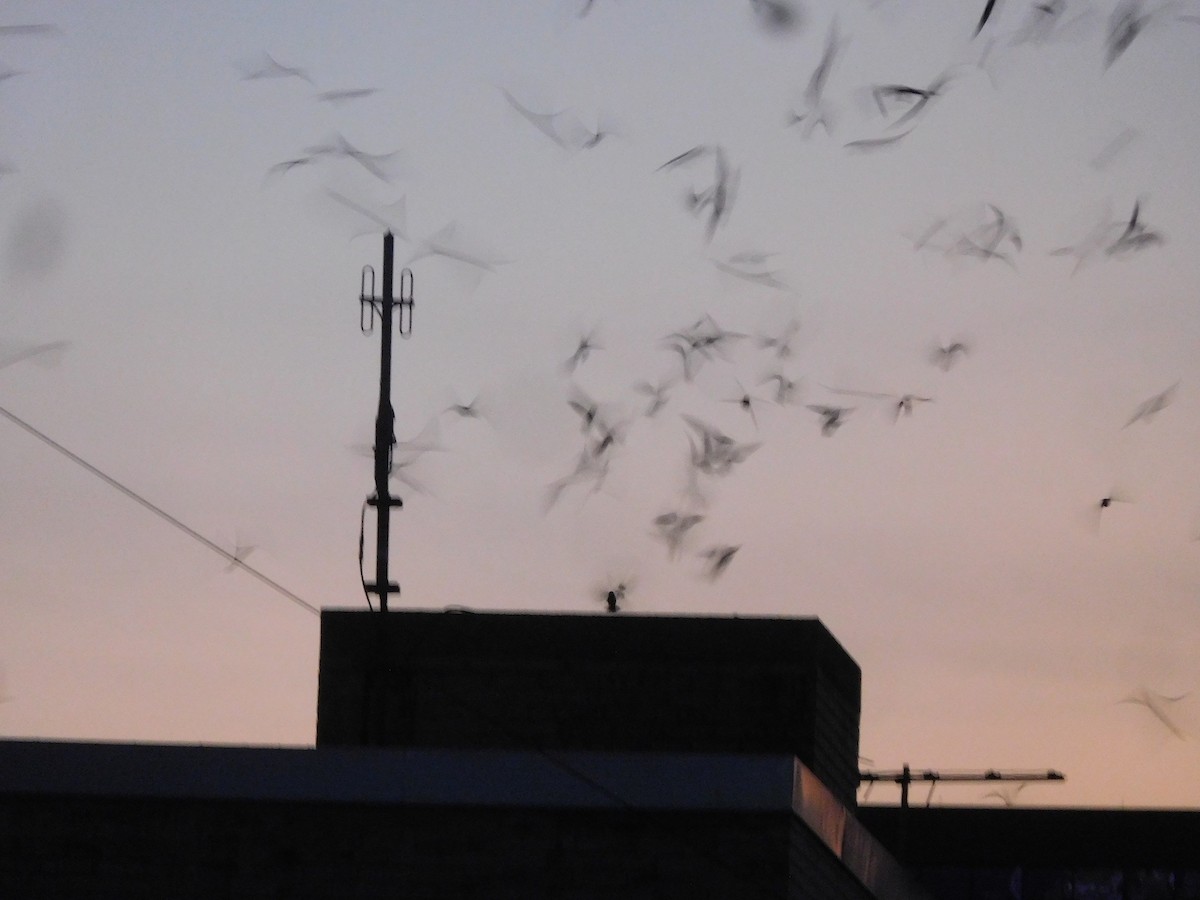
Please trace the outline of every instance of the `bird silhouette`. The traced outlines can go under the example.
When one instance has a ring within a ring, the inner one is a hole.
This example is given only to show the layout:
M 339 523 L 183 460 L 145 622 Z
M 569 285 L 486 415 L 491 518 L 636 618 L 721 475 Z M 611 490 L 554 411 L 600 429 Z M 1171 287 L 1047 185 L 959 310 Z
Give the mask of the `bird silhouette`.
M 598 592 L 599 596 L 604 603 L 607 613 L 618 613 L 621 609 L 621 604 L 625 601 L 632 588 L 632 583 L 627 579 L 623 579 L 602 588 Z
M 782 406 L 790 405 L 796 402 L 799 396 L 800 386 L 798 381 L 790 379 L 781 372 L 774 372 L 763 378 L 758 384 L 763 385 L 771 383 L 775 384 L 774 398 L 775 403 Z
M 716 229 L 727 217 L 735 197 L 740 176 L 739 171 L 731 167 L 724 149 L 719 145 L 701 144 L 679 154 L 658 167 L 658 171 L 674 168 L 711 155 L 715 163 L 712 183 L 705 189 L 698 191 L 692 190 L 685 196 L 686 206 L 693 214 L 699 215 L 707 209 L 706 240 L 711 241 Z
M 781 360 L 788 359 L 793 355 L 794 351 L 792 344 L 801 327 L 800 321 L 793 318 L 786 323 L 779 335 L 757 335 L 756 344 L 760 349 L 771 350 L 777 358 Z
M 579 339 L 576 348 L 569 358 L 563 364 L 564 372 L 573 373 L 578 366 L 585 362 L 594 350 L 603 349 L 595 340 L 595 328 Z
M 970 346 L 962 341 L 954 341 L 945 345 L 938 343 L 931 351 L 929 355 L 930 362 L 944 371 L 949 371 L 961 357 L 970 353 Z
M 888 400 L 893 413 L 893 421 L 897 421 L 902 413 L 907 416 L 911 416 L 915 404 L 933 402 L 933 398 L 915 395 L 910 393 L 900 394 L 854 390 L 834 388 L 823 385 L 828 390 L 836 394 Z
M 391 177 L 383 166 L 399 156 L 399 151 L 379 154 L 368 153 L 353 145 L 340 134 L 335 132 L 328 141 L 305 148 L 304 153 L 310 157 L 336 157 L 350 159 L 379 180 L 390 183 Z
M 1104 68 L 1108 68 L 1125 53 L 1132 43 L 1144 29 L 1151 18 L 1151 14 L 1144 12 L 1143 0 L 1119 0 L 1110 15 L 1107 36 Z
M 756 271 L 752 269 L 716 259 L 710 260 L 719 271 L 748 282 L 779 290 L 789 290 L 790 286 L 777 277 L 777 272 L 771 271 Z
M 1105 511 L 1110 509 L 1116 503 L 1133 503 L 1133 498 L 1129 493 L 1114 487 L 1106 493 L 1097 501 L 1092 501 L 1087 522 L 1094 533 L 1099 533 L 1101 523 L 1105 516 Z
M 229 561 L 224 571 L 228 573 L 239 567 L 244 565 L 246 559 L 257 549 L 257 545 L 251 545 L 239 543 L 235 543 L 234 549 L 229 555 Z
M 264 53 L 260 62 L 243 67 L 243 80 L 255 80 L 293 78 L 298 78 L 311 84 L 312 80 L 304 69 L 292 66 L 287 66 L 280 63 L 269 54 Z
M 581 431 L 586 434 L 596 425 L 600 413 L 599 404 L 578 386 L 572 385 L 567 402 L 569 407 L 580 417 Z
M 802 125 L 805 138 L 811 136 L 819 124 L 829 135 L 834 114 L 825 101 L 825 88 L 837 58 L 840 47 L 836 20 L 830 29 L 822 56 L 810 77 L 803 94 L 804 104 L 804 112 L 798 112 L 794 109 L 790 110 L 786 125 L 791 126 Z
M 473 399 L 465 404 L 456 400 L 443 410 L 443 415 L 451 414 L 462 419 L 473 419 L 485 421 L 489 418 L 482 398 L 478 395 Z
M 873 138 L 865 138 L 849 142 L 843 145 L 845 149 L 857 152 L 870 152 L 882 149 L 896 144 L 912 132 L 912 128 L 895 135 Z
M 744 387 L 741 383 L 735 379 L 739 392 L 737 396 L 730 398 L 726 398 L 726 402 L 735 403 L 745 412 L 748 414 L 756 429 L 758 429 L 758 422 L 755 410 L 755 404 L 759 402 L 759 398 L 753 397 Z
M 729 473 L 735 465 L 739 464 L 760 447 L 760 443 L 741 444 L 716 428 L 692 416 L 686 414 L 681 417 L 694 431 L 699 444 L 689 436 L 691 447 L 691 465 L 697 470 L 709 475 L 724 475 Z
M 985 5 L 974 31 L 973 37 L 978 36 L 991 17 L 997 4 L 997 0 L 986 0 Z
M 1160 245 L 1166 241 L 1161 232 L 1148 228 L 1140 219 L 1140 209 L 1141 205 L 1140 200 L 1135 202 L 1130 217 L 1123 227 L 1119 236 L 1104 248 L 1105 255 L 1115 256 L 1143 249 L 1150 246 Z
M 1150 691 L 1143 686 L 1138 688 L 1133 693 L 1117 702 L 1130 703 L 1143 706 L 1175 737 L 1181 740 L 1187 740 L 1187 734 L 1167 711 L 1168 707 L 1184 699 L 1190 695 L 1167 696 Z
M 457 223 L 450 222 L 429 236 L 416 241 L 414 249 L 405 265 L 411 265 L 418 260 L 429 257 L 439 257 L 469 266 L 477 270 L 491 272 L 505 261 L 492 259 L 463 245 L 458 235 Z
M 368 97 L 378 92 L 378 88 L 349 88 L 329 90 L 320 92 L 315 97 L 320 102 L 328 103 L 337 106 L 350 102 Z
M 565 139 L 560 135 L 556 122 L 564 115 L 565 109 L 550 113 L 535 112 L 521 103 L 506 89 L 499 88 L 510 107 L 535 128 L 539 132 L 558 146 L 565 149 L 567 145 Z
M 650 398 L 650 403 L 643 414 L 652 418 L 665 406 L 668 401 L 667 391 L 675 385 L 675 379 L 668 378 L 655 384 L 645 381 L 640 381 L 633 386 L 633 390 Z
M 852 407 L 843 407 L 823 405 L 808 405 L 807 408 L 818 414 L 822 418 L 821 432 L 824 437 L 832 436 L 844 422 L 845 417 L 856 408 Z
M 668 550 L 668 557 L 673 560 L 677 558 L 681 546 L 690 531 L 704 520 L 704 515 L 679 511 L 671 511 L 656 516 L 653 521 L 655 528 L 654 534 L 666 543 Z
M 0 25 L 0 38 L 17 37 L 43 37 L 56 36 L 62 34 L 62 30 L 57 25 L 45 23 L 37 24 L 7 25 Z
M 1179 383 L 1177 382 L 1164 390 L 1140 403 L 1122 428 L 1126 428 L 1138 421 L 1150 422 L 1155 415 L 1163 410 L 1172 402 Z
M 1012 807 L 1016 805 L 1016 800 L 1017 796 L 1028 784 L 1028 782 L 1020 782 L 1011 788 L 1007 789 L 996 788 L 984 794 L 983 798 L 995 797 L 1006 807 Z
M 25 346 L 9 349 L 0 344 L 0 370 L 7 368 L 28 359 L 38 365 L 52 367 L 58 365 L 66 351 L 71 346 L 69 341 L 55 341 L 41 344 Z
M 711 581 L 716 579 L 723 574 L 740 548 L 740 545 L 716 545 L 702 552 L 700 556 L 707 560 L 704 573 L 706 578 Z
M 787 0 L 750 0 L 750 6 L 759 25 L 766 31 L 774 33 L 784 33 L 797 29 L 802 23 L 802 16 L 798 7 Z

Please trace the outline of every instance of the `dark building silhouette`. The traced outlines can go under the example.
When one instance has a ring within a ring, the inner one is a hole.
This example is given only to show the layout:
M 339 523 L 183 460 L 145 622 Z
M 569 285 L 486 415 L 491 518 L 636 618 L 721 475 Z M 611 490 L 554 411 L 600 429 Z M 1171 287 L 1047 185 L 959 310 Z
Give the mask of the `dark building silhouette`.
M 385 616 L 328 610 L 323 614 L 316 746 L 375 746 L 783 754 L 799 758 L 848 806 L 854 806 L 857 787 L 861 676 L 859 668 L 817 619 L 410 612 Z
M 899 857 L 908 872 L 938 900 L 1041 900 L 1045 898 L 1095 898 L 1099 900 L 1178 900 L 1200 898 L 1200 813 L 1188 810 L 1142 810 L 941 807 L 915 808 L 860 806 L 855 816 Z
M 225 747 L 0 740 L 0 897 L 91 897 L 754 898 L 889 900 L 1004 898 L 1199 898 L 1200 814 L 1057 810 L 856 807 L 861 671 L 818 620 L 770 618 L 326 611 L 323 616 L 316 743 L 312 748 Z

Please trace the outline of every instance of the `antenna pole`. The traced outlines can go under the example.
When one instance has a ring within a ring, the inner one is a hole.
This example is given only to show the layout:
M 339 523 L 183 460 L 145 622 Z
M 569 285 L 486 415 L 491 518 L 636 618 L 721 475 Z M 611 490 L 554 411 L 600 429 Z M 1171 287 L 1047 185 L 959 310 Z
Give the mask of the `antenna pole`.
M 393 461 L 393 450 L 396 443 L 391 393 L 392 332 L 394 321 L 398 318 L 400 336 L 407 337 L 411 334 L 412 316 L 412 272 L 406 269 L 401 272 L 400 281 L 401 294 L 399 298 L 393 296 L 394 272 L 394 235 L 388 230 L 383 237 L 382 296 L 374 296 L 374 270 L 368 266 L 363 269 L 360 296 L 360 326 L 365 333 L 371 333 L 377 316 L 381 321 L 381 343 L 379 396 L 374 439 L 374 471 L 375 493 L 367 498 L 368 505 L 375 507 L 377 515 L 376 574 L 374 583 L 364 581 L 365 592 L 379 596 L 380 612 L 388 612 L 388 594 L 400 593 L 399 583 L 388 580 L 390 509 L 403 507 L 402 499 L 390 494 L 389 482 Z

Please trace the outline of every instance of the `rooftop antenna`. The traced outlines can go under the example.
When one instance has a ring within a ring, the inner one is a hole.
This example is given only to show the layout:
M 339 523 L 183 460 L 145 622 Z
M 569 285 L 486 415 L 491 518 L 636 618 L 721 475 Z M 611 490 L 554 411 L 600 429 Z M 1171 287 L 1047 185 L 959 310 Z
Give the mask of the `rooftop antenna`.
M 395 317 L 398 334 L 405 339 L 411 336 L 413 308 L 413 278 L 411 270 L 404 268 L 400 274 L 400 297 L 393 297 L 394 236 L 388 229 L 383 236 L 383 261 L 381 295 L 375 296 L 375 270 L 369 265 L 363 266 L 360 284 L 360 327 L 363 333 L 369 335 L 373 332 L 377 317 L 381 323 L 380 387 L 373 448 L 375 492 L 366 499 L 367 505 L 375 508 L 377 517 L 376 572 L 375 582 L 362 581 L 365 593 L 378 595 L 380 612 L 388 612 L 388 594 L 400 594 L 400 585 L 388 577 L 390 515 L 391 509 L 403 507 L 402 499 L 390 494 L 389 485 L 395 443 L 394 413 L 391 403 L 391 366 L 393 321 Z
M 909 808 L 909 787 L 913 781 L 930 782 L 930 790 L 926 802 L 927 807 L 931 800 L 933 791 L 939 781 L 954 782 L 971 782 L 984 783 L 1000 781 L 1032 782 L 1037 781 L 1065 781 L 1065 777 L 1061 772 L 1054 770 L 1034 772 L 1004 772 L 992 769 L 981 772 L 941 772 L 933 770 L 925 770 L 914 773 L 906 762 L 900 770 L 880 771 L 860 771 L 859 776 L 860 783 L 866 782 L 870 785 L 880 781 L 898 783 L 901 789 L 901 808 Z

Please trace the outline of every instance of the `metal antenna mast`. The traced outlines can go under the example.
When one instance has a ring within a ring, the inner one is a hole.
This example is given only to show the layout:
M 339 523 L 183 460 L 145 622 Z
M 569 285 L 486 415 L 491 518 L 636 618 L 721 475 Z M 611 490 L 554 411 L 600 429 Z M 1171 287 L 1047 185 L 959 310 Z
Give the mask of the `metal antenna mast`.
M 382 296 L 375 296 L 375 270 L 369 265 L 363 267 L 360 283 L 360 327 L 364 334 L 372 334 L 377 316 L 381 322 L 380 388 L 373 449 L 375 492 L 367 498 L 367 504 L 375 508 L 377 516 L 376 575 L 374 582 L 363 581 L 364 591 L 378 595 L 380 612 L 388 612 L 388 594 L 400 593 L 399 583 L 388 580 L 390 509 L 402 507 L 402 500 L 390 494 L 389 483 L 396 441 L 394 429 L 394 413 L 391 403 L 391 363 L 393 318 L 397 320 L 397 330 L 401 337 L 408 338 L 412 330 L 413 300 L 413 275 L 407 267 L 400 273 L 400 297 L 393 296 L 394 237 L 389 229 L 383 236 Z

